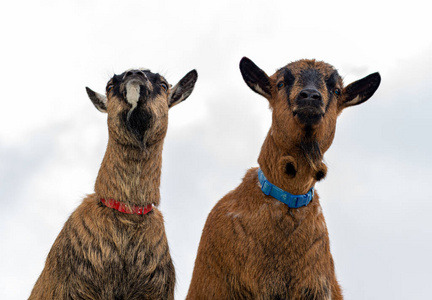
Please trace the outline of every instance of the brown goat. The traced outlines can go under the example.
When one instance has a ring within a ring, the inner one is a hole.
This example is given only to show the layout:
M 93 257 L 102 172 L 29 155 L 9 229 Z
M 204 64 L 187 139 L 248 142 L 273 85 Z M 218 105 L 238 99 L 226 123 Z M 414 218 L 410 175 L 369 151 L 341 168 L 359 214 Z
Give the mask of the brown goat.
M 372 74 L 345 87 L 337 71 L 329 64 L 313 60 L 301 60 L 288 64 L 269 77 L 248 58 L 243 58 L 240 63 L 240 70 L 245 81 L 252 90 L 268 99 L 272 112 L 272 125 L 262 147 L 258 160 L 261 171 L 268 180 L 260 182 L 258 167 L 248 170 L 241 184 L 218 202 L 209 214 L 202 235 L 187 299 L 342 299 L 341 289 L 336 279 L 333 260 L 330 250 L 328 234 L 318 195 L 313 193 L 314 184 L 326 175 L 326 167 L 322 161 L 323 155 L 333 141 L 337 117 L 344 108 L 362 103 L 372 96 L 380 84 L 379 73 Z M 269 195 L 269 183 L 292 194 L 293 199 L 304 199 L 308 194 L 312 200 L 307 206 L 289 206 Z
M 160 181 L 163 143 L 167 130 L 169 108 L 186 99 L 192 93 L 198 75 L 194 69 L 181 79 L 177 85 L 172 88 L 162 76 L 146 70 L 131 70 L 115 76 L 108 82 L 106 89 L 106 97 L 87 88 L 88 95 L 98 110 L 108 113 L 109 139 L 107 149 L 95 185 L 95 193 L 87 196 L 67 221 L 48 254 L 45 267 L 35 285 L 29 299 L 174 299 L 175 272 L 169 251 L 162 214 L 157 208 L 160 200 Z

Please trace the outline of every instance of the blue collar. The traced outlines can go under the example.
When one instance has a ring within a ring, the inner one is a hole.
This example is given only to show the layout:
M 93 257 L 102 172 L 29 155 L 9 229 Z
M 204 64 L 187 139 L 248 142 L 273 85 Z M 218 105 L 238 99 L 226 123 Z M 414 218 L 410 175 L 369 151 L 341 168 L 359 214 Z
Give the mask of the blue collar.
M 264 175 L 261 169 L 259 167 L 258 172 L 258 178 L 261 185 L 261 189 L 265 195 L 269 195 L 278 200 L 286 204 L 291 208 L 298 208 L 303 206 L 307 206 L 312 200 L 314 196 L 314 186 L 304 195 L 294 195 L 289 193 L 270 183 Z

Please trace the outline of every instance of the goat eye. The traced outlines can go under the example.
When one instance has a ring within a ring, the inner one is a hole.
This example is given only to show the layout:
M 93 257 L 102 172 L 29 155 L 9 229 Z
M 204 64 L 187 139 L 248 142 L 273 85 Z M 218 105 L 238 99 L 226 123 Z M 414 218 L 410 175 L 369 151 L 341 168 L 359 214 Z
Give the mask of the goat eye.
M 334 91 L 334 94 L 338 96 L 341 94 L 341 90 L 336 88 Z
M 285 83 L 283 82 L 279 82 L 277 85 L 277 87 L 279 90 L 285 86 Z
M 168 87 L 166 83 L 161 83 L 161 87 L 166 91 L 168 90 Z
M 107 92 L 109 92 L 113 89 L 114 85 L 112 84 L 111 84 L 107 86 Z

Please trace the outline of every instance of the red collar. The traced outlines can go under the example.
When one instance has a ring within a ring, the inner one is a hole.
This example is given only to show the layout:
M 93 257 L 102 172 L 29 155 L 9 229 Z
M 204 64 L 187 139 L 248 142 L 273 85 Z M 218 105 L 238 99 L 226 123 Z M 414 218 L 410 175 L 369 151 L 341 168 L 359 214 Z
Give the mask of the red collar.
M 122 202 L 114 200 L 115 199 L 104 200 L 106 199 L 100 199 L 102 203 L 106 206 L 110 208 L 112 208 L 124 213 L 131 214 L 145 215 L 151 211 L 153 207 L 152 204 L 150 204 L 146 206 L 128 205 Z

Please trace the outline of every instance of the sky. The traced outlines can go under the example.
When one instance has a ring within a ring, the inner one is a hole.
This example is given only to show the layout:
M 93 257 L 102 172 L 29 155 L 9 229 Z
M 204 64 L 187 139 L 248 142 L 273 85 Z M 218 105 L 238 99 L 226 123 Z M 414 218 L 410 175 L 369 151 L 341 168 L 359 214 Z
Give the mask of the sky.
M 112 75 L 130 68 L 146 67 L 165 76 L 173 85 L 192 69 L 197 69 L 199 76 L 194 92 L 186 101 L 170 110 L 168 133 L 164 144 L 160 210 L 164 215 L 168 239 L 177 274 L 176 299 L 184 299 L 189 285 L 201 232 L 208 214 L 217 201 L 240 183 L 247 169 L 257 166 L 257 157 L 271 123 L 271 114 L 266 100 L 249 89 L 243 81 L 238 66 L 240 59 L 246 55 L 270 75 L 289 62 L 304 58 L 323 60 L 335 66 L 347 84 L 377 71 L 382 75 L 381 87 L 367 103 L 345 110 L 338 120 L 335 141 L 325 155 L 328 171 L 327 178 L 316 185 L 327 223 L 337 276 L 347 299 L 430 299 L 432 230 L 430 183 L 432 178 L 431 140 L 432 118 L 432 22 L 426 1 L 274 1 L 82 1 L 24 0 L 5 3 L 0 12 L 1 55 L 0 166 L 0 299 L 26 299 L 43 268 L 46 256 L 65 221 L 86 195 L 92 193 L 95 180 L 108 140 L 106 116 L 95 109 L 85 93 L 85 85 L 101 93 Z

